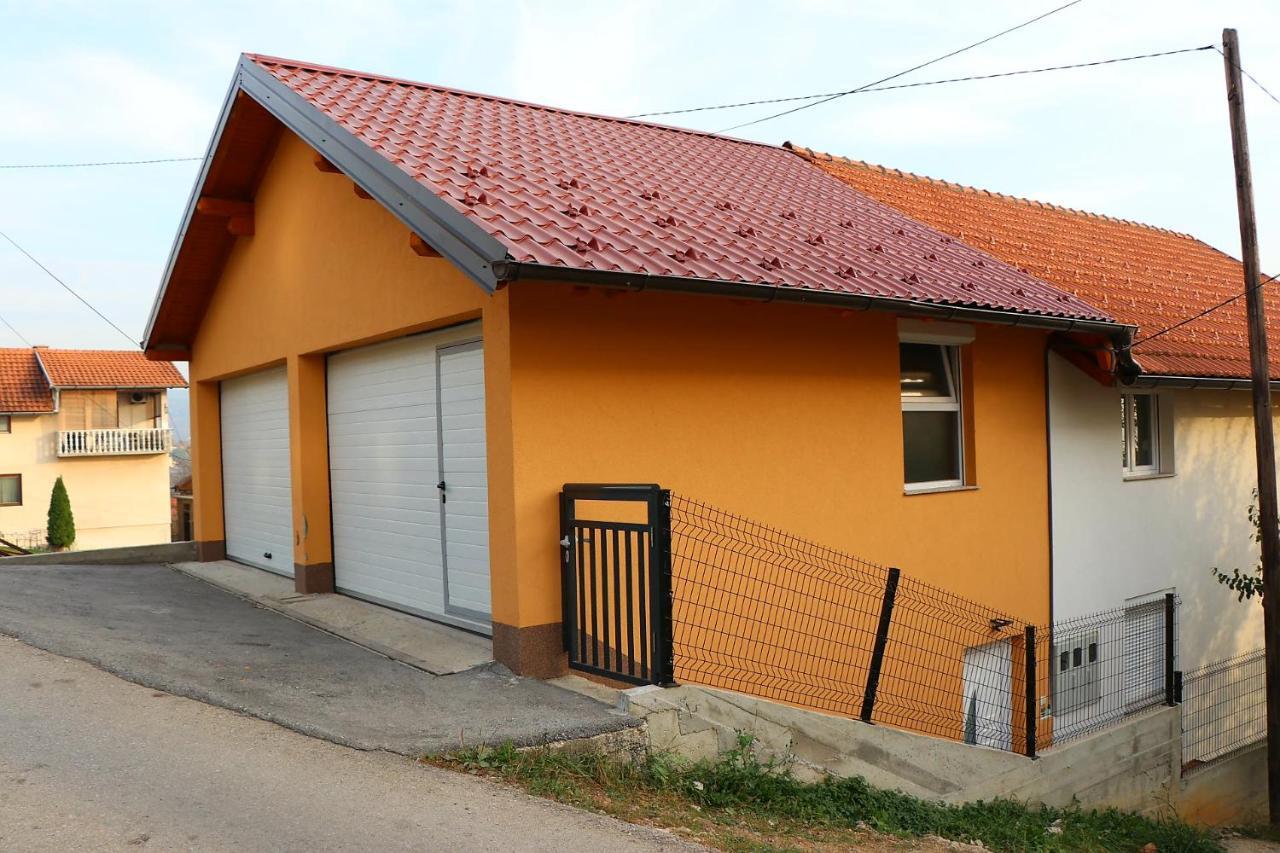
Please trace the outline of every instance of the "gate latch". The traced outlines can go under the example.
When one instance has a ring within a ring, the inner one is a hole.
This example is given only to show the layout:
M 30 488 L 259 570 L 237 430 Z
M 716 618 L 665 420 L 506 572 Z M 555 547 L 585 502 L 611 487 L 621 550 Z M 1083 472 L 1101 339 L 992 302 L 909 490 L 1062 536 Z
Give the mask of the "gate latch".
M 566 549 L 570 548 L 572 543 L 570 537 L 567 535 L 561 539 L 559 544 L 562 548 Z

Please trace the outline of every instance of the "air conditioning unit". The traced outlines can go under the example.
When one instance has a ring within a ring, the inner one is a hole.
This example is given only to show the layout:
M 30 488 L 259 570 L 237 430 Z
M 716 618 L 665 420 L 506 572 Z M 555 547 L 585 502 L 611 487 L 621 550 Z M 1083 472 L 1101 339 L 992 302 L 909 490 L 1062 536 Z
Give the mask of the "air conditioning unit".
M 136 391 L 130 393 L 130 404 L 141 404 L 147 402 L 149 395 L 145 392 Z

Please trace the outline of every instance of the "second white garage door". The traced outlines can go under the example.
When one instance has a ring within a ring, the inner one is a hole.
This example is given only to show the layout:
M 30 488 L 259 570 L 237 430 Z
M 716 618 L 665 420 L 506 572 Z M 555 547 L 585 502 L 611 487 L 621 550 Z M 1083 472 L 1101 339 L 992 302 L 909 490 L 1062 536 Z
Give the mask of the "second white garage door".
M 487 632 L 490 621 L 486 459 L 485 454 L 483 356 L 476 326 L 405 338 L 333 355 L 328 364 L 328 403 L 335 584 L 339 590 L 405 610 Z

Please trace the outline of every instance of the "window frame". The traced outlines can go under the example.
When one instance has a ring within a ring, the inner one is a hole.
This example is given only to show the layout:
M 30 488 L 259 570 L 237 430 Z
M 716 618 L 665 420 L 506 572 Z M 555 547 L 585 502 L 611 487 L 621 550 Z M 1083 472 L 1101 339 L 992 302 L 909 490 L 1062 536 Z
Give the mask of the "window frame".
M 23 482 L 21 473 L 0 473 L 0 480 L 7 479 L 15 479 L 17 483 L 17 498 L 16 502 L 6 502 L 0 501 L 0 507 L 23 506 Z
M 1142 479 L 1171 474 L 1163 463 L 1164 458 L 1162 445 L 1163 431 L 1163 415 L 1160 394 L 1153 391 L 1126 391 L 1121 395 L 1122 405 L 1122 474 L 1125 479 Z M 1149 398 L 1151 417 L 1148 426 L 1152 463 L 1147 465 L 1138 465 L 1134 463 L 1137 446 L 1137 432 L 1135 428 L 1137 404 L 1136 400 L 1139 396 Z
M 964 392 L 962 377 L 960 344 L 918 340 L 903 336 L 899 341 L 900 410 L 904 414 L 910 412 L 953 412 L 956 419 L 956 464 L 959 477 L 927 481 L 907 481 L 904 459 L 904 489 L 906 493 L 912 493 L 959 489 L 966 487 L 965 474 L 966 470 Z M 942 397 L 911 397 L 901 392 L 901 352 L 903 346 L 931 346 L 942 350 L 944 377 L 950 394 Z
M 0 414 L 0 434 L 12 434 L 12 416 L 9 414 Z

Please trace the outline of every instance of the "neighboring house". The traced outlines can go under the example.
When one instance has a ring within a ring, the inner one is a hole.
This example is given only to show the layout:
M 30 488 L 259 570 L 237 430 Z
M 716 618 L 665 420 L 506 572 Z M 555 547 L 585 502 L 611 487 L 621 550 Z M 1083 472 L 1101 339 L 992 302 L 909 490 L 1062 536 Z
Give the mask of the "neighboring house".
M 203 559 L 228 557 L 294 578 L 299 591 L 340 591 L 492 635 L 496 658 L 521 674 L 550 675 L 564 667 L 557 494 L 565 482 L 656 482 L 1044 623 L 1050 616 L 1045 361 L 1050 339 L 1126 342 L 1131 330 L 1076 298 L 852 190 L 782 148 L 265 57 L 242 57 L 182 223 L 145 337 L 149 357 L 190 361 L 196 539 Z
M 166 542 L 169 538 L 168 496 L 170 435 L 168 427 L 167 388 L 186 386 L 183 377 L 171 363 L 150 361 L 140 352 L 65 350 L 36 347 L 0 350 L 0 536 L 12 535 L 24 544 L 42 543 L 53 483 L 61 475 L 68 490 L 77 531 L 75 549 L 85 549 Z
M 1053 617 L 1059 621 L 1106 609 L 1125 608 L 1127 618 L 1140 622 L 1152 599 L 1172 590 L 1180 594 L 1179 665 L 1188 670 L 1262 645 L 1262 612 L 1256 601 L 1243 603 L 1211 576 L 1211 568 L 1254 570 L 1259 560 L 1247 511 L 1256 479 L 1245 306 L 1242 299 L 1144 342 L 1144 338 L 1172 327 L 1244 292 L 1241 263 L 1191 236 L 1136 223 L 984 191 L 846 159 L 794 149 L 848 185 L 1061 288 L 1137 327 L 1134 355 L 1142 371 L 1132 385 L 1119 384 L 1090 353 L 1064 349 L 1048 358 L 1053 536 Z M 1280 294 L 1274 286 L 1264 290 L 1273 336 L 1280 330 Z M 1280 351 L 1270 353 L 1273 383 L 1280 375 Z M 1062 636 L 1063 651 L 1080 645 Z
M 192 479 L 188 473 L 171 487 L 171 539 L 175 542 L 188 542 L 194 540 L 194 525 Z

